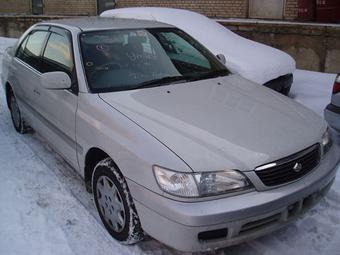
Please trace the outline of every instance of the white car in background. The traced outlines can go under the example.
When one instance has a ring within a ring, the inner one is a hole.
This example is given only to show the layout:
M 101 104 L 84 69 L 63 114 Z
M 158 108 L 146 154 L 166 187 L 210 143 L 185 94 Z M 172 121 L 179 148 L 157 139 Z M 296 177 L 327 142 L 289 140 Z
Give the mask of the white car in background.
M 324 111 L 324 117 L 331 127 L 340 132 L 340 74 L 338 74 L 335 80 L 333 87 L 332 95 L 331 99 L 331 103 L 327 105 L 326 109 Z
M 103 12 L 100 16 L 103 17 L 129 18 L 158 21 L 175 26 L 186 32 L 200 42 L 214 54 L 223 58 L 220 54 L 224 55 L 226 60 L 225 65 L 232 72 L 240 75 L 256 83 L 262 84 L 286 95 L 288 94 L 293 80 L 293 73 L 296 67 L 296 64 L 293 58 L 287 54 L 277 49 L 268 46 L 242 37 L 234 33 L 215 21 L 203 15 L 187 10 L 169 8 L 147 7 L 137 7 L 133 8 L 126 8 L 114 9 Z

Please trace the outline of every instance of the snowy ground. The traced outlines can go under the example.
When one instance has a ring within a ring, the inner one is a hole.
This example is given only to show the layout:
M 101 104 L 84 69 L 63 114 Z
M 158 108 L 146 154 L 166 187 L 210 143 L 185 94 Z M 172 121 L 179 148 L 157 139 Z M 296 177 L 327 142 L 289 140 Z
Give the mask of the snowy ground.
M 123 246 L 112 239 L 101 224 L 94 207 L 91 196 L 85 190 L 83 182 L 73 170 L 57 155 L 50 148 L 38 134 L 21 135 L 17 134 L 12 127 L 9 113 L 5 105 L 4 93 L 0 88 L 0 205 L 0 255 L 48 255 L 56 254 L 71 255 L 124 254 L 181 254 L 151 239 L 134 246 Z M 295 255 L 340 254 L 340 178 L 338 177 L 327 197 L 323 200 L 303 218 L 283 229 L 272 234 L 244 244 L 217 251 L 216 254 L 251 255 L 270 254 Z M 329 100 L 334 75 L 302 71 L 296 71 L 292 92 L 293 98 L 320 114 Z M 0 37 L 0 57 L 4 47 L 12 42 Z

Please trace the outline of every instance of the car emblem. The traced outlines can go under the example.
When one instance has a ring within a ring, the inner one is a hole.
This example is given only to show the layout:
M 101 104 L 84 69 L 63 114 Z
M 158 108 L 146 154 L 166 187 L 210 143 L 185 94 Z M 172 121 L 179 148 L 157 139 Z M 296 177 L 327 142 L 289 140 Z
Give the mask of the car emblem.
M 294 167 L 293 168 L 294 172 L 299 173 L 302 169 L 302 164 L 300 163 L 295 163 Z

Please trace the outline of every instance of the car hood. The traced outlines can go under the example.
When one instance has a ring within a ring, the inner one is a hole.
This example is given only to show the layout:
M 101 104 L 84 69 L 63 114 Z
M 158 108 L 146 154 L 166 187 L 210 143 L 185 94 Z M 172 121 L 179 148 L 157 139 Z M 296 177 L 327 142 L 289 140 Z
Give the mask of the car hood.
M 232 72 L 240 75 L 256 83 L 263 84 L 269 81 L 284 75 L 295 72 L 295 62 L 293 58 L 284 52 L 268 46 L 242 37 L 236 34 L 217 22 L 203 15 L 190 11 L 171 8 L 149 7 L 136 7 L 134 8 L 122 8 L 105 11 L 100 15 L 104 17 L 129 18 L 145 20 L 152 20 L 166 23 L 178 27 L 193 37 L 201 43 L 214 54 L 224 54 L 226 58 L 226 67 Z
M 287 156 L 319 142 L 326 127 L 325 123 L 318 115 L 291 99 L 262 86 L 251 82 L 237 75 L 230 75 L 225 77 L 137 90 L 99 94 L 100 98 L 133 121 L 148 132 L 175 153 L 195 171 L 207 171 L 227 169 L 251 170 L 258 166 Z

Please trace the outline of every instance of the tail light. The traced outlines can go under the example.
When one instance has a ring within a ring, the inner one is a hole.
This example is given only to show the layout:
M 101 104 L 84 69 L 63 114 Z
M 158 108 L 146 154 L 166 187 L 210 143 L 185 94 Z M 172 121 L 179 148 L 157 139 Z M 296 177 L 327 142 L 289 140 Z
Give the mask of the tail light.
M 333 88 L 333 94 L 339 93 L 340 91 L 340 73 L 335 80 Z

